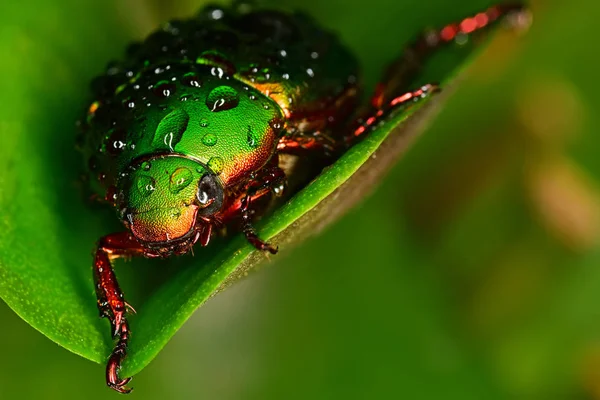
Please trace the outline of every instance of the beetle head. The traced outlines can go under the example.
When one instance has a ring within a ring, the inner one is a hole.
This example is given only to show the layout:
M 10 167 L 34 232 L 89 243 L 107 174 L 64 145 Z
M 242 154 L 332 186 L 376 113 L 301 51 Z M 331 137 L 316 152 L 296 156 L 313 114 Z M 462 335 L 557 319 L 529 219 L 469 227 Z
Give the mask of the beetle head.
M 155 156 L 135 163 L 130 168 L 131 172 L 119 181 L 121 215 L 125 224 L 140 241 L 146 243 L 163 243 L 188 237 L 194 234 L 197 218 L 212 215 L 219 211 L 223 203 L 224 192 L 219 178 L 200 162 L 175 154 Z

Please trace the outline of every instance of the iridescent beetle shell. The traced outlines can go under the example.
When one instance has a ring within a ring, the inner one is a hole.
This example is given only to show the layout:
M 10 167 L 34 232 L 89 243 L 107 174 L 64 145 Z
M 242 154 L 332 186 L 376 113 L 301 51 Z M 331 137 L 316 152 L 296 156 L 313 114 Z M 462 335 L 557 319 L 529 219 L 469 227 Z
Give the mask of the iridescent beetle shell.
M 204 174 L 212 174 L 224 191 L 222 205 L 228 204 L 228 194 L 270 162 L 276 162 L 279 139 L 302 132 L 325 130 L 343 121 L 341 112 L 355 106 L 357 66 L 355 59 L 332 35 L 319 28 L 309 19 L 300 15 L 291 16 L 277 12 L 225 13 L 220 8 L 207 8 L 192 20 L 170 22 L 143 42 L 129 47 L 126 61 L 109 65 L 105 74 L 92 83 L 96 98 L 89 108 L 84 124 L 84 149 L 96 193 L 116 205 L 124 221 L 139 239 L 148 242 L 165 241 L 187 235 L 202 210 L 195 206 L 198 184 Z

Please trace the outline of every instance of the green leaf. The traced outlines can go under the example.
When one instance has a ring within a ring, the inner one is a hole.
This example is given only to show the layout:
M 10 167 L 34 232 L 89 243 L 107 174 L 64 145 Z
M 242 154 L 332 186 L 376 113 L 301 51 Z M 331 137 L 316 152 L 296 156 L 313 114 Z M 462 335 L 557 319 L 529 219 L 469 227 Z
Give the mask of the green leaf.
M 0 182 L 0 296 L 21 317 L 49 338 L 73 352 L 96 362 L 104 362 L 112 347 L 108 322 L 98 318 L 91 272 L 91 252 L 98 238 L 121 227 L 111 211 L 86 205 L 77 177 L 81 162 L 73 149 L 74 125 L 87 98 L 87 81 L 134 36 L 139 36 L 155 23 L 154 13 L 142 2 L 134 9 L 124 10 L 118 1 L 82 5 L 73 0 L 65 4 L 39 2 L 35 15 L 12 5 L 3 5 L 1 12 L 7 22 L 2 27 L 1 57 L 4 61 L 0 69 L 5 78 L 1 94 L 0 129 L 5 144 L 0 150 L 0 167 L 4 172 Z M 266 256 L 253 250 L 239 234 L 216 240 L 207 249 L 197 249 L 197 254 L 170 260 L 135 260 L 130 264 L 116 262 L 117 273 L 128 300 L 139 311 L 131 320 L 133 335 L 123 374 L 135 374 L 147 365 L 198 307 L 214 294 L 264 261 Z M 444 94 L 436 96 L 423 105 L 394 116 L 349 151 L 332 166 L 259 225 L 261 237 L 274 241 L 284 251 L 309 235 L 315 234 L 368 194 L 449 95 L 446 89 Z M 430 60 L 415 86 L 430 81 L 442 82 L 446 88 L 454 82 L 457 72 L 472 56 L 473 45 L 451 48 Z M 119 15 L 136 15 L 131 21 L 119 21 Z M 480 9 L 465 7 L 465 15 Z M 416 33 L 407 29 L 404 36 Z

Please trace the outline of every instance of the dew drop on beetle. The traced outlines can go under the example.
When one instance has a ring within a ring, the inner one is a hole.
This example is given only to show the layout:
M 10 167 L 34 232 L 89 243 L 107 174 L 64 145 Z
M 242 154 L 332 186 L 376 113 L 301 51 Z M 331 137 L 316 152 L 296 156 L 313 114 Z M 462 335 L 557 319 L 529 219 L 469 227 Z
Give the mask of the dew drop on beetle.
M 238 106 L 239 102 L 239 95 L 237 91 L 233 87 L 222 85 L 224 86 L 219 86 L 212 90 L 207 97 L 206 102 L 207 107 L 213 112 L 223 111 L 232 109 Z

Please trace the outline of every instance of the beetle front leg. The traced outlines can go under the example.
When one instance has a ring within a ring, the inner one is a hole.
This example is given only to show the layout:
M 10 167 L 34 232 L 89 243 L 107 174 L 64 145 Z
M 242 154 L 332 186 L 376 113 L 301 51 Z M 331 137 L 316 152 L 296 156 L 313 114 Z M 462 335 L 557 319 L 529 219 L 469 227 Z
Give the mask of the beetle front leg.
M 123 232 L 105 236 L 99 241 L 94 260 L 94 279 L 96 287 L 97 301 L 101 317 L 107 317 L 111 325 L 113 338 L 119 338 L 108 360 L 106 368 L 106 382 L 109 387 L 121 393 L 129 393 L 132 389 L 125 387 L 131 378 L 120 379 L 119 372 L 123 360 L 126 356 L 130 333 L 129 325 L 126 316 L 128 310 L 135 311 L 125 301 L 114 272 L 111 261 L 120 257 L 137 256 L 144 255 L 144 250 L 129 232 Z

